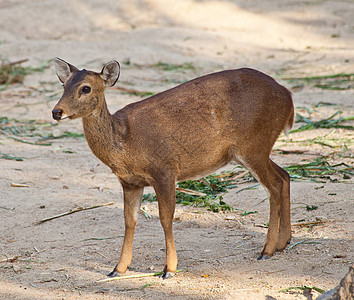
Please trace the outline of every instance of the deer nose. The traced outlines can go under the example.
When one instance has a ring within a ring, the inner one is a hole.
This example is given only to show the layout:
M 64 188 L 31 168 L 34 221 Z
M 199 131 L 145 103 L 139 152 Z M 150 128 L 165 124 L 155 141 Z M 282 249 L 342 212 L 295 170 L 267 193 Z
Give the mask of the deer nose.
M 56 109 L 52 110 L 52 115 L 53 119 L 58 120 L 60 120 L 62 116 L 63 112 L 63 110 L 61 109 Z

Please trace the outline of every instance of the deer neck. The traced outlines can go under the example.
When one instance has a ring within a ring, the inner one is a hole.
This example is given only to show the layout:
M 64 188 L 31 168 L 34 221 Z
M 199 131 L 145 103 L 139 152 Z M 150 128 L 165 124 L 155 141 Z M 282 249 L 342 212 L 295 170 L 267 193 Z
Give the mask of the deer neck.
M 104 97 L 101 102 L 102 104 L 90 114 L 82 118 L 84 133 L 86 139 L 89 146 L 94 154 L 103 162 L 107 165 L 112 168 L 110 165 L 111 158 L 113 154 L 118 152 L 119 148 L 121 148 L 119 135 L 119 126 L 114 122 L 113 117 L 108 110 L 106 102 Z

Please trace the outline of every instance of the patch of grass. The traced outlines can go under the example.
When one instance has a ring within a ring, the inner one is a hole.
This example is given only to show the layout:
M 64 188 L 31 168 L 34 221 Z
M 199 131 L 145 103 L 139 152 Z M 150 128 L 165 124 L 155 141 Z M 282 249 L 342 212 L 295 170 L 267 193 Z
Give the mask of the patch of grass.
M 240 209 L 233 208 L 223 201 L 223 195 L 230 189 L 237 187 L 233 178 L 236 173 L 231 171 L 229 171 L 219 175 L 210 175 L 198 180 L 189 180 L 177 183 L 178 188 L 183 191 L 176 191 L 176 203 L 184 205 L 188 205 L 196 207 L 203 207 L 214 212 L 225 211 L 241 211 L 243 216 L 256 213 L 258 211 L 247 211 Z M 155 194 L 146 194 L 142 196 L 144 201 L 152 202 L 157 200 Z M 242 178 L 249 177 L 249 174 L 245 174 Z
M 156 93 L 150 92 L 139 92 L 138 91 L 130 93 L 126 92 L 126 93 L 131 95 L 138 96 L 142 98 L 146 98 L 154 95 Z
M 202 207 L 206 208 L 211 211 L 215 212 L 224 211 L 233 211 L 234 209 L 225 202 L 224 203 L 222 195 L 217 197 L 215 196 L 210 195 L 204 196 L 195 196 L 189 195 L 179 192 L 176 193 L 177 203 L 184 205 L 190 205 L 196 207 Z
M 83 133 L 65 132 L 58 136 L 53 136 L 52 128 L 58 125 L 57 123 L 50 123 L 42 121 L 34 120 L 22 120 L 10 119 L 7 117 L 0 117 L 0 133 L 16 141 L 28 144 L 35 145 L 50 146 L 52 143 L 44 143 L 45 141 L 63 138 L 84 138 Z
M 305 123 L 298 128 L 290 131 L 290 133 L 299 132 L 303 131 L 316 129 L 321 128 L 340 128 L 345 129 L 354 130 L 354 126 L 344 125 L 340 124 L 346 121 L 349 121 L 354 120 L 354 116 L 346 117 L 335 118 L 335 117 L 343 112 L 339 111 L 338 111 L 334 113 L 334 114 L 327 118 L 319 120 L 320 121 L 313 121 L 307 117 L 301 115 L 297 113 L 296 114 L 296 123 Z
M 123 92 L 123 94 L 125 94 L 137 96 L 142 97 L 142 98 L 149 97 L 155 94 L 154 92 L 144 91 L 139 91 L 134 89 L 130 89 L 122 87 L 112 87 L 112 89 L 119 90 Z
M 306 84 L 311 85 L 318 88 L 329 90 L 343 90 L 354 89 L 354 73 L 339 73 L 337 74 L 326 75 L 320 76 L 296 77 L 282 77 L 283 80 L 286 80 L 290 83 L 302 84 Z
M 176 199 L 176 203 L 184 205 L 188 205 L 198 207 L 204 207 L 214 212 L 223 211 L 241 211 L 243 216 L 256 213 L 258 211 L 246 211 L 241 209 L 233 208 L 223 201 L 223 197 L 227 190 L 237 187 L 234 179 L 242 180 L 246 182 L 253 178 L 247 171 L 242 170 L 240 174 L 232 171 L 226 171 L 222 174 L 218 175 L 210 175 L 204 178 L 197 180 L 189 180 L 177 183 Z M 345 163 L 330 164 L 328 156 L 320 156 L 308 163 L 291 165 L 283 168 L 289 172 L 291 180 L 310 180 L 316 182 L 326 182 L 326 180 L 337 181 L 337 179 L 333 179 L 329 176 L 336 175 L 340 175 L 345 180 L 349 179 L 354 175 L 353 168 Z M 143 194 L 143 201 L 152 202 L 157 200 L 155 194 Z M 261 184 L 255 184 L 255 185 L 243 188 L 235 192 L 235 195 L 245 190 L 254 189 Z M 316 210 L 318 207 L 314 205 L 306 205 L 305 209 L 308 211 Z M 323 180 L 318 180 L 318 178 Z
M 143 197 L 143 202 L 153 202 L 157 201 L 156 195 L 151 193 L 147 193 L 149 194 L 144 194 Z
M 0 65 L 0 86 L 2 90 L 7 86 L 11 84 L 19 83 L 23 83 L 25 76 L 31 74 L 35 72 L 42 72 L 49 67 L 49 60 L 35 67 L 24 67 L 20 65 L 28 60 L 26 59 L 14 62 L 9 62 L 5 60 L 1 60 Z
M 316 210 L 318 207 L 319 206 L 313 205 L 306 205 L 306 210 L 309 211 Z
M 316 182 L 316 178 L 327 179 L 331 180 L 330 175 L 342 175 L 344 179 L 348 179 L 354 175 L 353 168 L 347 164 L 343 163 L 334 164 L 330 164 L 325 156 L 321 156 L 308 163 L 304 164 L 297 164 L 284 167 L 285 170 L 289 172 L 291 179 L 310 179 Z
M 31 145 L 47 146 L 51 146 L 53 144 L 49 143 L 44 143 L 40 141 L 38 141 L 32 142 L 21 139 L 14 137 L 9 137 L 12 139 L 19 142 Z
M 347 138 L 327 138 L 326 136 L 322 137 L 321 136 L 317 137 L 303 140 L 300 140 L 296 141 L 292 140 L 289 142 L 295 143 L 299 143 L 305 146 L 310 146 L 314 144 L 316 144 L 327 147 L 332 148 L 343 148 L 343 151 L 347 149 L 349 145 L 353 144 L 353 139 Z
M 300 144 L 304 146 L 310 146 L 314 144 L 316 144 L 327 147 L 332 148 L 342 148 L 344 154 L 349 149 L 350 149 L 353 144 L 353 140 L 350 135 L 347 135 L 347 137 L 332 137 L 332 136 L 336 131 L 336 129 L 333 129 L 330 133 L 323 136 L 317 136 L 313 138 L 310 138 L 302 140 L 297 140 L 289 139 L 291 140 L 283 139 L 279 139 L 279 142 L 291 143 L 295 143 Z M 296 154 L 296 153 L 301 154 L 305 152 L 301 150 L 285 151 L 283 150 L 279 152 L 282 154 L 287 154 L 291 153 Z M 337 155 L 345 157 L 344 155 L 339 154 Z
M 209 195 L 203 196 L 195 196 L 182 193 L 177 191 L 176 194 L 176 203 L 181 204 L 185 206 L 203 207 L 209 210 L 214 212 L 225 211 L 231 211 L 238 210 L 233 208 L 223 201 L 223 196 L 217 196 L 219 197 Z M 147 201 L 151 202 L 156 200 L 157 202 L 156 195 L 152 194 L 148 194 L 143 196 L 143 201 Z
M 82 133 L 71 132 L 65 131 L 64 133 L 58 136 L 53 136 L 53 133 L 48 134 L 48 137 L 43 137 L 42 141 L 44 139 L 53 139 L 70 138 L 84 138 L 84 134 Z
M 185 70 L 195 70 L 195 68 L 193 64 L 192 63 L 174 64 L 167 63 L 163 62 L 158 62 L 158 63 L 154 65 L 156 67 L 164 71 L 168 71 Z
M 178 183 L 178 187 L 192 190 L 200 192 L 211 195 L 215 195 L 224 192 L 226 192 L 228 187 L 233 184 L 228 180 L 226 180 L 217 175 L 210 175 L 198 180 L 189 180 L 181 182 Z
M 322 294 L 326 291 L 325 290 L 318 288 L 313 286 L 313 287 L 306 286 L 304 285 L 305 286 L 291 287 L 287 288 L 279 291 L 282 292 L 289 292 L 291 290 L 296 290 L 307 291 L 311 293 L 312 291 L 313 290 L 321 294 Z
M 18 157 L 11 154 L 1 153 L 0 151 L 0 159 L 13 160 L 18 161 L 22 161 L 25 159 L 22 157 Z
M 69 154 L 73 154 L 76 152 L 69 150 L 64 150 L 61 152 Z
M 146 98 L 154 95 L 156 93 L 150 92 L 145 92 L 134 91 L 130 92 L 122 92 L 125 94 L 141 97 L 142 98 Z
M 308 239 L 305 240 L 303 240 L 295 243 L 288 247 L 288 251 L 289 250 L 301 244 L 311 245 L 313 244 L 317 245 L 322 243 L 317 241 L 312 241 Z M 314 225 L 313 223 L 312 226 Z
M 227 205 L 223 200 L 222 195 L 218 196 L 216 194 L 225 193 L 227 189 L 236 187 L 232 181 L 221 178 L 216 175 L 210 175 L 202 179 L 196 180 L 189 180 L 176 183 L 179 188 L 185 189 L 199 193 L 204 195 L 194 195 L 179 191 L 176 192 L 176 201 L 178 204 L 195 206 L 196 207 L 205 207 L 214 212 L 223 211 L 230 211 L 234 210 L 231 206 Z M 143 200 L 151 202 L 156 200 L 156 195 L 152 194 L 148 194 L 143 196 Z

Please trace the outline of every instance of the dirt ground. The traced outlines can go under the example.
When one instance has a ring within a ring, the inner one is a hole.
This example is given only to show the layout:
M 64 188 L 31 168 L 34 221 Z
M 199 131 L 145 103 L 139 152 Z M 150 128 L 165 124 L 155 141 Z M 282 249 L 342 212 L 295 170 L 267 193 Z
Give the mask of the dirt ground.
M 211 212 L 201 208 L 178 206 L 176 210 L 174 230 L 180 269 L 184 270 L 169 280 L 151 277 L 96 283 L 111 271 L 118 259 L 123 238 L 122 190 L 114 174 L 94 157 L 83 138 L 70 137 L 50 140 L 50 146 L 22 143 L 14 139 L 19 136 L 0 131 L 0 155 L 9 154 L 24 160 L 0 159 L 0 299 L 162 299 L 166 297 L 184 299 L 314 299 L 320 294 L 315 290 L 287 289 L 293 287 L 314 287 L 327 290 L 337 285 L 353 262 L 353 196 L 351 179 L 335 176 L 314 181 L 295 179 L 291 185 L 293 240 L 286 250 L 265 261 L 256 260 L 265 239 L 269 211 L 266 192 L 260 187 L 249 189 L 255 182 L 244 183 L 229 191 L 223 199 L 234 208 L 258 212 L 244 216 L 239 212 Z M 310 82 L 285 80 L 286 77 L 309 77 L 354 72 L 354 2 L 349 0 L 329 1 L 263 1 L 259 0 L 209 1 L 186 0 L 174 1 L 159 0 L 109 1 L 0 0 L 0 58 L 11 62 L 28 59 L 22 66 L 35 67 L 58 56 L 77 66 L 99 71 L 105 62 L 115 59 L 121 62 L 121 75 L 117 86 L 127 90 L 110 89 L 105 94 L 111 112 L 142 98 L 126 91 L 155 92 L 162 91 L 186 80 L 215 71 L 246 66 L 258 69 L 274 77 L 292 91 L 297 112 L 307 116 L 308 110 L 312 110 L 311 119 L 323 119 L 340 110 L 343 117 L 353 115 L 353 88 L 338 90 L 319 88 Z M 50 112 L 63 91 L 51 65 L 42 72 L 36 72 L 26 76 L 23 84 L 16 84 L 0 90 L 0 117 L 4 126 L 23 124 L 31 120 L 48 125 L 42 130 L 57 137 L 66 132 L 82 133 L 81 120 L 64 121 L 55 127 Z M 345 163 L 353 167 L 352 130 L 329 128 L 292 133 L 287 141 L 283 135 L 275 147 L 289 152 L 274 151 L 273 159 L 282 166 L 309 162 L 326 154 L 331 163 Z M 134 242 L 133 261 L 127 275 L 161 271 L 165 260 L 163 232 L 159 222 L 156 203 L 143 203 L 143 208 L 153 217 L 149 220 L 140 214 Z M 36 221 L 80 207 L 87 207 L 111 202 L 115 204 L 75 213 L 37 225 Z M 333 144 L 302 142 L 330 136 Z M 39 139 L 34 136 L 20 139 L 33 143 Z M 311 225 L 298 227 L 299 222 Z M 315 210 L 305 209 L 317 205 Z

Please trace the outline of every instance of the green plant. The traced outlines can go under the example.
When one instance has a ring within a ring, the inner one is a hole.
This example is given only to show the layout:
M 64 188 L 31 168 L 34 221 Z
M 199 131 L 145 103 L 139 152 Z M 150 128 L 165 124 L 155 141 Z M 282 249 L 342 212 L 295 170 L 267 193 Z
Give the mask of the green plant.
M 4 60 L 3 59 L 0 63 L 0 85 L 3 88 L 10 84 L 18 83 L 22 83 L 24 79 L 25 76 L 31 74 L 35 72 L 42 72 L 47 68 L 49 67 L 49 61 L 47 61 L 43 63 L 36 67 L 24 67 L 20 64 L 27 61 L 25 58 L 25 60 L 21 60 L 16 62 L 8 62 Z
M 321 156 L 308 163 L 304 164 L 297 164 L 285 167 L 283 168 L 289 172 L 291 179 L 298 179 L 309 178 L 316 182 L 315 178 L 330 179 L 329 175 L 338 175 L 338 174 L 349 177 L 354 175 L 352 166 L 351 168 L 347 163 L 330 164 L 325 156 Z
M 52 143 L 44 143 L 45 141 L 50 140 L 72 137 L 73 138 L 82 138 L 84 137 L 83 133 L 65 132 L 60 135 L 56 136 L 53 135 L 52 128 L 58 125 L 57 123 L 51 123 L 42 121 L 34 120 L 24 120 L 10 119 L 7 117 L 0 117 L 0 133 L 10 138 L 23 143 L 35 145 L 50 146 Z
M 195 68 L 193 64 L 192 63 L 174 64 L 166 63 L 162 62 L 158 62 L 158 63 L 154 65 L 156 67 L 161 69 L 162 70 L 167 71 L 184 70 L 195 70 Z
M 354 88 L 354 73 L 339 73 L 337 74 L 326 75 L 320 76 L 294 77 L 280 77 L 284 80 L 286 80 L 290 83 L 303 84 L 308 84 L 318 88 L 330 90 L 346 90 Z
M 232 172 L 227 172 L 226 174 L 220 175 L 210 175 L 198 180 L 189 180 L 177 183 L 178 189 L 176 193 L 176 203 L 184 205 L 189 205 L 197 207 L 204 207 L 214 212 L 223 211 L 244 211 L 243 215 L 247 215 L 256 212 L 249 212 L 242 210 L 233 208 L 223 201 L 223 196 L 227 191 L 229 189 L 237 187 L 232 177 L 236 173 Z M 152 194 L 147 194 L 143 196 L 143 201 L 150 201 L 148 202 L 156 201 L 156 195 Z M 221 196 L 220 193 L 224 193 Z
M 305 123 L 298 128 L 290 131 L 290 133 L 299 132 L 307 130 L 311 130 L 321 128 L 338 128 L 354 130 L 354 126 L 345 125 L 341 125 L 341 122 L 354 120 L 354 116 L 348 117 L 341 117 L 337 119 L 334 118 L 338 115 L 342 113 L 341 111 L 337 111 L 337 112 L 330 116 L 330 117 L 317 121 L 313 121 L 308 118 L 297 113 L 296 116 L 296 123 Z

